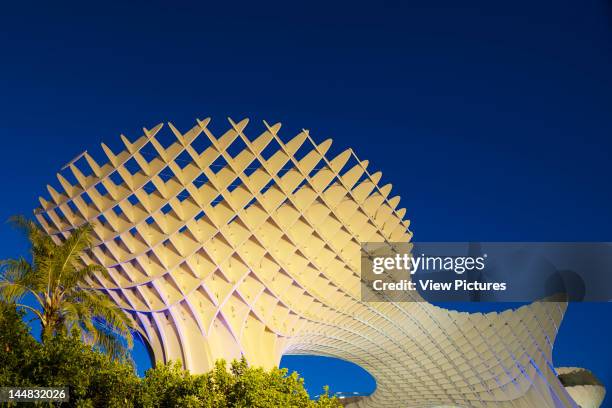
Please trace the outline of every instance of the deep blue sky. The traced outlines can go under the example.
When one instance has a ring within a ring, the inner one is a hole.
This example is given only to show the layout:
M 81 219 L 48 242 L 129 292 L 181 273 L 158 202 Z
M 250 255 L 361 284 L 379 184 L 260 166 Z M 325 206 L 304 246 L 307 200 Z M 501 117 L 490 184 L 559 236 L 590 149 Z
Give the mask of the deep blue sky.
M 610 161 L 612 154 L 612 8 L 610 1 L 465 1 L 448 1 L 408 2 L 280 2 L 275 4 L 211 2 L 135 2 L 120 4 L 5 2 L 0 13 L 0 136 L 2 141 L 0 221 L 15 213 L 29 213 L 60 167 L 84 149 L 95 150 L 101 141 L 113 144 L 121 132 L 134 139 L 143 127 L 170 120 L 182 130 L 192 126 L 196 118 L 213 117 L 213 128 L 224 130 L 226 117 L 252 117 L 251 132 L 261 130 L 260 119 L 283 122 L 285 136 L 305 127 L 318 142 L 332 136 L 338 149 L 350 146 L 394 185 L 394 191 L 402 196 L 417 241 L 612 241 L 612 197 Z M 612 388 L 610 305 L 571 305 L 555 351 L 555 364 L 589 367 Z M 305 373 L 308 386 L 316 392 L 322 383 L 332 383 L 345 374 L 339 368 L 301 359 L 286 359 L 286 364 Z M 26 244 L 5 224 L 0 227 L 0 259 L 24 252 Z M 356 381 L 355 390 L 367 388 L 365 382 Z M 348 392 L 345 383 L 334 388 Z

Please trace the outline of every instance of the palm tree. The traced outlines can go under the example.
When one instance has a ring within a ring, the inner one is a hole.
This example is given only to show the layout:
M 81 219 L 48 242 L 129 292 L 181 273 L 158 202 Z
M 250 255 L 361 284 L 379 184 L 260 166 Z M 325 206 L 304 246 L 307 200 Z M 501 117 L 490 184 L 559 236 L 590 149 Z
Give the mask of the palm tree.
M 134 327 L 133 321 L 105 294 L 87 287 L 85 278 L 95 273 L 108 277 L 108 272 L 103 266 L 95 264 L 86 265 L 81 258 L 81 254 L 92 245 L 92 224 L 87 224 L 75 229 L 70 236 L 58 245 L 35 222 L 19 216 L 11 219 L 15 225 L 25 232 L 31 245 L 31 263 L 23 257 L 0 261 L 0 299 L 32 312 L 41 323 L 43 343 L 49 336 L 77 333 L 88 343 L 96 346 L 117 358 L 127 356 L 126 346 L 131 349 L 133 342 L 131 331 Z M 33 297 L 35 305 L 31 306 L 22 302 L 27 295 Z

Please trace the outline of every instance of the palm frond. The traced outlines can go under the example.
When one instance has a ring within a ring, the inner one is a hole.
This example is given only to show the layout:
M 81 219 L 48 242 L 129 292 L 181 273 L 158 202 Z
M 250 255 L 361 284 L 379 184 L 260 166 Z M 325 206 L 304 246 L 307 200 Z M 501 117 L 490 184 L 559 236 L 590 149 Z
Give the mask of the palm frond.
M 118 336 L 125 338 L 129 348 L 133 347 L 133 340 L 131 332 L 135 329 L 135 324 L 131 318 L 124 312 L 106 295 L 100 292 L 92 290 L 82 290 L 70 295 L 66 300 L 81 304 L 90 312 L 92 317 L 102 320 L 107 328 Z
M 18 263 L 22 264 L 21 271 L 24 279 L 29 281 L 21 280 L 23 284 L 29 287 L 34 291 L 42 291 L 48 280 L 51 270 L 51 262 L 56 246 L 51 237 L 44 232 L 40 226 L 33 221 L 22 216 L 14 216 L 9 219 L 15 227 L 23 231 L 27 237 L 31 246 L 32 262 L 27 269 L 23 259 L 18 261 L 3 261 L 7 264 L 13 264 L 12 267 L 16 267 Z
M 95 329 L 88 332 L 92 336 L 93 344 L 113 357 L 117 359 L 128 359 L 129 355 L 125 346 L 120 339 L 115 334 L 102 324 L 103 325 L 96 325 Z
M 95 264 L 89 264 L 75 269 L 70 275 L 64 277 L 62 284 L 66 290 L 72 289 L 84 283 L 86 277 L 93 277 L 96 275 L 101 276 L 106 278 L 110 281 L 112 281 L 111 277 L 107 269 L 101 265 Z
M 6 281 L 19 284 L 29 288 L 35 291 L 43 288 L 45 277 L 41 275 L 40 270 L 35 269 L 25 258 L 21 257 L 17 259 L 9 259 L 0 261 L 0 281 Z
M 57 285 L 61 283 L 63 277 L 70 277 L 78 268 L 82 263 L 81 256 L 84 251 L 91 247 L 92 240 L 91 233 L 94 229 L 89 223 L 75 229 L 69 237 L 60 245 L 56 249 L 54 256 L 54 269 L 56 274 L 53 278 Z
M 18 303 L 15 305 L 19 308 L 25 309 L 30 311 L 31 312 L 35 315 L 37 319 L 42 320 L 43 318 L 43 316 L 40 310 L 37 309 L 28 305 Z
M 84 321 L 91 320 L 91 314 L 87 308 L 81 303 L 67 301 L 62 303 L 62 306 L 60 312 L 64 318 L 65 325 L 67 326 L 67 331 L 71 332 L 72 328 L 79 324 L 80 321 Z
M 103 322 L 97 319 L 86 319 L 76 322 L 73 326 L 77 331 L 84 343 L 92 346 L 108 354 L 115 359 L 130 361 L 128 350 L 123 339 L 119 337 Z
M 13 225 L 22 230 L 29 240 L 32 246 L 31 250 L 34 258 L 38 256 L 43 258 L 51 254 L 55 246 L 55 244 L 49 235 L 34 221 L 22 216 L 12 216 L 9 220 Z
M 32 272 L 32 268 L 29 262 L 25 258 L 21 257 L 17 259 L 9 259 L 0 261 L 0 278 L 4 280 L 11 281 L 21 281 L 24 277 Z
M 0 284 L 0 299 L 8 303 L 13 303 L 19 301 L 28 292 L 27 288 L 19 284 L 11 283 L 13 282 L 2 281 Z
M 28 287 L 23 282 L 31 269 L 31 265 L 23 258 L 11 259 L 1 261 L 0 266 L 0 298 L 8 302 L 13 302 L 22 298 L 28 290 Z
M 27 293 L 31 293 L 41 305 L 42 301 L 38 293 L 40 287 L 41 279 L 37 272 L 25 258 L 22 257 L 17 259 L 11 259 L 0 261 L 0 298 L 8 302 L 14 302 L 19 300 Z

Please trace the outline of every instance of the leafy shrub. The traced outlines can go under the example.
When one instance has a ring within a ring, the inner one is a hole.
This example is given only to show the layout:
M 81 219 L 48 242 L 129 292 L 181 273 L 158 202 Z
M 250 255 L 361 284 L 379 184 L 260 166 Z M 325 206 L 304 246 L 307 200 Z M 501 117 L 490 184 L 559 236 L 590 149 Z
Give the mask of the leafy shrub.
M 148 371 L 142 383 L 139 406 L 167 408 L 172 407 L 233 408 L 258 408 L 281 407 L 306 408 L 332 408 L 341 406 L 336 398 L 330 398 L 326 391 L 317 401 L 311 401 L 304 387 L 304 380 L 295 372 L 287 376 L 287 369 L 274 368 L 269 371 L 248 366 L 246 359 L 231 362 L 229 370 L 225 361 L 219 360 L 213 369 L 206 374 L 194 375 L 183 369 L 179 362 L 159 366 Z
M 193 374 L 183 369 L 180 363 L 161 364 L 149 370 L 142 379 L 137 376 L 131 361 L 117 360 L 83 343 L 76 332 L 72 335 L 59 334 L 39 343 L 30 335 L 28 327 L 22 321 L 23 313 L 17 311 L 14 306 L 0 301 L 0 386 L 70 386 L 70 401 L 61 406 L 78 407 L 199 408 L 334 408 L 342 406 L 336 398 L 329 397 L 327 391 L 316 401 L 310 400 L 304 386 L 304 381 L 294 372 L 288 376 L 286 369 L 274 368 L 268 371 L 255 367 L 249 367 L 245 359 L 234 361 L 228 367 L 225 361 L 219 360 L 212 370 L 204 374 Z
M 78 335 L 70 336 L 61 334 L 47 339 L 43 345 L 32 338 L 27 327 L 22 321 L 22 313 L 16 311 L 14 306 L 0 302 L 0 345 L 6 353 L 0 353 L 0 386 L 40 386 L 45 387 L 70 385 L 70 401 L 64 406 L 123 407 L 134 406 L 134 396 L 138 393 L 140 386 L 140 379 L 136 376 L 134 368 L 129 362 L 116 360 L 82 343 Z

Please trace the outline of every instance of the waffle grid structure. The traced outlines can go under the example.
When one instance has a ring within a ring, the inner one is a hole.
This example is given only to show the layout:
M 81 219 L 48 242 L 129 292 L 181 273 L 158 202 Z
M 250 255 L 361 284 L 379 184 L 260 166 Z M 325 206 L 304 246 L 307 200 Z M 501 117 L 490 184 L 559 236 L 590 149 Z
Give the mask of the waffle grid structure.
M 278 135 L 280 124 L 266 125 L 263 133 L 252 139 L 244 134 L 248 121 L 233 122 L 222 136 L 213 135 L 206 118 L 184 134 L 168 123 L 174 139 L 167 147 L 159 139 L 162 123 L 132 142 L 122 135 L 123 148 L 118 154 L 103 144 L 106 163 L 100 164 L 86 151 L 66 166 L 70 173 L 57 175 L 63 191 L 48 186 L 50 200 L 42 198 L 35 214 L 42 226 L 58 242 L 69 236 L 72 229 L 86 222 L 94 222 L 96 243 L 83 260 L 105 265 L 113 280 L 95 276 L 87 282 L 93 289 L 104 291 L 134 319 L 157 361 L 181 360 L 186 368 L 198 373 L 208 370 L 217 358 L 231 359 L 244 355 L 251 364 L 268 368 L 278 364 L 283 354 L 310 354 L 337 357 L 359 364 L 377 380 L 377 390 L 369 397 L 353 399 L 351 406 L 374 407 L 576 407 L 557 379 L 551 360 L 553 343 L 566 306 L 562 303 L 541 302 L 503 313 L 471 314 L 446 310 L 424 302 L 400 303 L 385 302 L 367 303 L 360 300 L 360 242 L 408 242 L 412 236 L 404 209 L 398 209 L 400 197 L 390 197 L 391 185 L 380 186 L 381 172 L 371 174 L 350 148 L 329 159 L 331 139 L 317 145 L 305 129 L 286 143 Z

